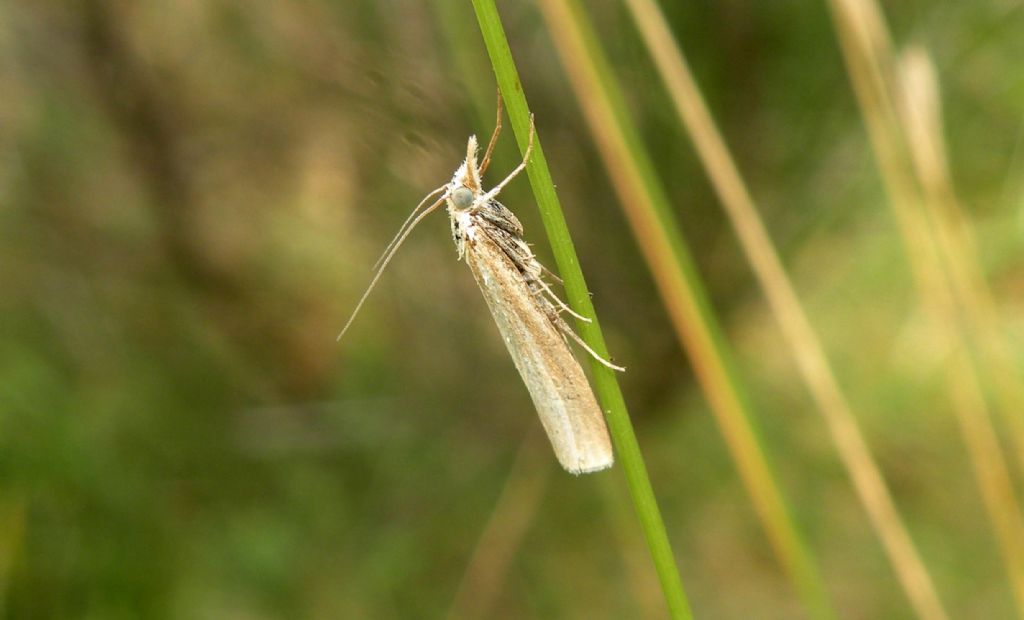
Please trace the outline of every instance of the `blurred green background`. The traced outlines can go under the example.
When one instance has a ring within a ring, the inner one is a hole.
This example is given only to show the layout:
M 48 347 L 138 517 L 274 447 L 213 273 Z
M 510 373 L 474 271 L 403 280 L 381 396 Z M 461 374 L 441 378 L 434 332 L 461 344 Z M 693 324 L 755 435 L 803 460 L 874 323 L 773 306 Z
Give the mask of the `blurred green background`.
M 402 249 L 343 343 L 334 338 L 364 288 L 376 257 L 419 198 L 451 177 L 470 133 L 487 136 L 493 128 L 495 82 L 469 2 L 311 0 L 293 3 L 48 1 L 0 3 L 0 610 L 10 618 L 659 618 L 665 609 L 618 470 L 577 479 L 560 471 L 475 284 L 456 257 L 443 214 L 424 222 Z M 1012 617 L 1011 594 L 947 398 L 933 326 L 922 313 L 824 2 L 666 2 L 664 8 L 758 203 L 949 611 L 955 617 Z M 629 370 L 621 379 L 686 586 L 698 618 L 794 618 L 803 612 L 768 545 L 628 230 L 543 21 L 532 3 L 501 2 L 506 29 L 611 351 Z M 769 456 L 843 618 L 913 617 L 709 186 L 624 8 L 616 2 L 587 3 L 665 184 L 738 358 Z M 977 3 L 904 0 L 884 5 L 897 41 L 924 44 L 938 67 L 954 181 L 971 218 L 1007 340 L 1021 357 L 1024 70 L 1024 5 L 1008 1 Z M 502 192 L 545 264 L 552 262 L 525 178 Z M 519 158 L 507 134 L 489 176 L 493 185 Z

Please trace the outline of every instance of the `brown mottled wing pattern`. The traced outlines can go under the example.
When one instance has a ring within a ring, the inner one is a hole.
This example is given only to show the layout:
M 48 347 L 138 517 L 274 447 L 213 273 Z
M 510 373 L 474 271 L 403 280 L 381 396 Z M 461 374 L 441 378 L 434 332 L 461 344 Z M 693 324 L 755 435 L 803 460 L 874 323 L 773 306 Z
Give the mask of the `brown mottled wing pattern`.
M 516 366 L 527 387 L 559 461 L 566 470 L 575 474 L 591 472 L 611 467 L 614 458 L 604 418 L 580 365 L 555 327 L 540 307 L 521 274 L 506 255 L 486 233 L 486 225 L 476 227 L 475 238 L 467 243 L 466 260 L 481 290 Z

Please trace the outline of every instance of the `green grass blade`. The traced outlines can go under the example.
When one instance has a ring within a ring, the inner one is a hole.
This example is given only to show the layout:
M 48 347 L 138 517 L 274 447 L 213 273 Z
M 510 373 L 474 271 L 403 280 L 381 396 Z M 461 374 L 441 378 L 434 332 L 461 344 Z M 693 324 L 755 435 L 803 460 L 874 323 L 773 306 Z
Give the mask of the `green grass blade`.
M 595 390 L 603 406 L 619 462 L 626 476 L 631 494 L 672 618 L 687 619 L 692 616 L 664 525 L 632 426 L 621 390 L 614 372 L 591 359 Z M 590 323 L 578 322 L 578 328 L 582 338 L 598 353 L 607 358 L 607 349 L 552 181 L 540 139 L 535 138 L 533 155 L 526 169 L 570 304 L 578 312 L 592 319 Z M 525 151 L 529 133 L 530 116 L 526 100 L 494 0 L 472 0 L 480 27 L 520 150 Z

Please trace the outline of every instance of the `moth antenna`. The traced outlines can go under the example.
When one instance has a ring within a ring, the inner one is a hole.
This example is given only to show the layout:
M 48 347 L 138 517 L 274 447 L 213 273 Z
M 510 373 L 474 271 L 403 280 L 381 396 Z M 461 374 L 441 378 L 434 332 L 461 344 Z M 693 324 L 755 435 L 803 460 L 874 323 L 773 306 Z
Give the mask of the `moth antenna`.
M 446 189 L 446 184 L 428 193 L 424 198 L 413 210 L 401 226 L 394 237 L 382 253 L 371 269 L 375 271 L 389 251 L 390 252 L 396 241 L 402 234 L 409 222 L 413 220 L 420 208 L 432 197 L 438 193 Z
M 369 285 L 357 304 L 351 315 L 338 335 L 336 340 L 340 341 L 352 323 L 371 292 L 377 283 L 383 272 L 401 245 L 418 223 L 444 202 L 444 198 L 438 200 L 429 207 L 424 210 L 417 216 L 405 227 L 405 231 L 392 243 L 392 247 L 383 257 Z
M 534 118 L 531 113 L 527 147 L 524 153 L 524 157 L 521 163 L 514 169 L 497 185 L 476 200 L 476 204 L 484 204 L 490 200 L 494 199 L 508 183 L 526 168 L 531 156 L 534 143 L 535 129 Z

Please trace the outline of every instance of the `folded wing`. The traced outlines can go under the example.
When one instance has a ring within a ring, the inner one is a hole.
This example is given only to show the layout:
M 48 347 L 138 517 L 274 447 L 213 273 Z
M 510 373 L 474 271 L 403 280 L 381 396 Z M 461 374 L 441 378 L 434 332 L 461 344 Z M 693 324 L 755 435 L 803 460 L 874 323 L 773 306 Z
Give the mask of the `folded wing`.
M 477 233 L 467 245 L 466 260 L 481 290 L 515 364 L 527 387 L 559 461 L 566 470 L 574 474 L 593 472 L 611 467 L 614 458 L 604 418 L 580 365 L 529 289 L 518 269 L 487 234 L 485 228 L 477 228 Z

